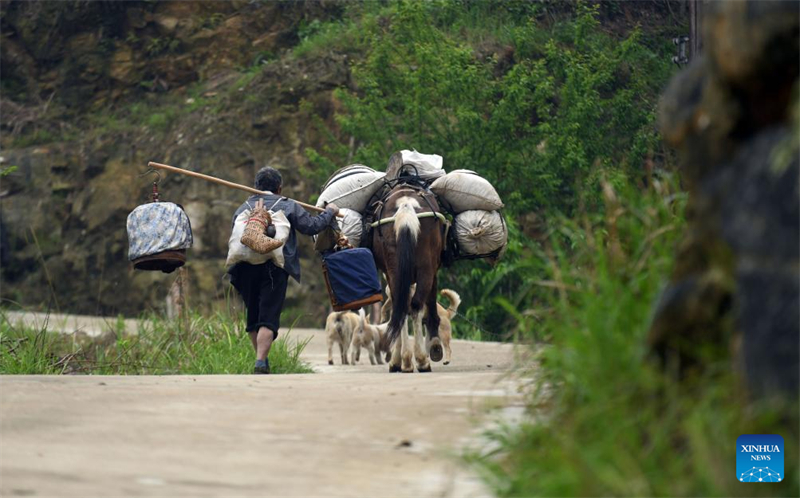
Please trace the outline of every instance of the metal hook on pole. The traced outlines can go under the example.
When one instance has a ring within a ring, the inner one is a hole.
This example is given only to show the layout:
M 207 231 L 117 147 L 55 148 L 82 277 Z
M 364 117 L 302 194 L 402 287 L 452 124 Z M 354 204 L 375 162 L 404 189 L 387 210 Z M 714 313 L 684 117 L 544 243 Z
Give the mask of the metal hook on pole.
M 157 179 L 153 181 L 152 202 L 159 202 L 158 184 L 162 179 L 161 175 L 157 169 L 151 167 L 149 170 L 138 176 L 141 177 L 146 176 L 151 173 L 155 174 L 157 177 Z

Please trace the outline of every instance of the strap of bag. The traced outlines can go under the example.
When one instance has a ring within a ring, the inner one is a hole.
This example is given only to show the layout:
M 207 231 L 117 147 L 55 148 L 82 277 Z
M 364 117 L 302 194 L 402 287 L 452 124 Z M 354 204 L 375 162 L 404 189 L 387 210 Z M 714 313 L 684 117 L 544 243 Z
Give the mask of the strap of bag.
M 280 197 L 280 199 L 279 197 L 268 210 L 268 211 L 272 211 L 275 206 L 281 201 L 286 199 L 286 197 Z

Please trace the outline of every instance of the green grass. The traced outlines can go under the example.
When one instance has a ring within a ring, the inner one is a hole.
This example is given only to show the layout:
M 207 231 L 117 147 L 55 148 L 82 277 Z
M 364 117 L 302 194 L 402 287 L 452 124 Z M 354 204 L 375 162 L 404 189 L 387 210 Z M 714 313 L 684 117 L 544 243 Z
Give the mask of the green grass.
M 540 294 L 519 328 L 537 339 L 537 365 L 524 373 L 535 378 L 527 404 L 529 418 L 521 426 L 496 430 L 487 434 L 493 447 L 467 456 L 499 496 L 685 496 L 798 495 L 800 480 L 798 473 L 798 408 L 796 402 L 747 400 L 742 383 L 734 374 L 727 346 L 707 355 L 704 372 L 680 379 L 672 372 L 660 370 L 647 352 L 646 338 L 653 305 L 671 269 L 673 255 L 683 223 L 681 206 L 666 204 L 669 193 L 633 192 L 606 196 L 606 217 L 562 220 L 554 225 L 548 252 L 543 250 L 535 264 L 557 288 Z M 735 478 L 735 441 L 740 434 L 779 434 L 784 437 L 787 481 L 769 486 L 743 486 Z
M 140 319 L 137 334 L 126 334 L 124 324 L 121 320 L 99 339 L 54 333 L 45 329 L 22 328 L 9 322 L 5 315 L 0 316 L 0 374 L 99 374 L 103 375 L 168 374 L 251 374 L 253 369 L 254 353 L 248 336 L 243 331 L 243 320 L 220 313 L 207 318 L 194 313 L 184 324 L 153 315 Z M 309 373 L 313 370 L 299 358 L 308 341 L 296 341 L 289 332 L 274 341 L 269 357 L 272 374 Z

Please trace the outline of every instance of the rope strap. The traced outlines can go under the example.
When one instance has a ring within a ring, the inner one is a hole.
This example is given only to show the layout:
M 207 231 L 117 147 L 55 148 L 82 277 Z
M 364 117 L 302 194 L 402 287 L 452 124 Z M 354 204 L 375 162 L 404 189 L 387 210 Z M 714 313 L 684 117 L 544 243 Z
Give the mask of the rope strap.
M 417 214 L 417 217 L 420 218 L 436 217 L 444 223 L 447 223 L 447 219 L 442 213 L 436 212 L 425 212 Z M 370 227 L 373 228 L 386 224 L 393 223 L 396 219 L 396 217 L 388 217 L 390 218 L 385 218 L 370 224 Z
M 256 218 L 250 218 L 245 222 L 248 223 L 254 221 L 259 223 L 264 226 L 265 229 L 269 228 L 268 227 L 267 222 L 266 224 L 263 220 Z

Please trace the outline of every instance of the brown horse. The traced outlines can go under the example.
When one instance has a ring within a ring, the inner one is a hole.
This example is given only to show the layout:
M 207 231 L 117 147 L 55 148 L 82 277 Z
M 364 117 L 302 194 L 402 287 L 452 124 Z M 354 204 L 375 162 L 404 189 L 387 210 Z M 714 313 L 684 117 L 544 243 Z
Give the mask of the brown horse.
M 398 184 L 384 197 L 382 205 L 376 214 L 383 222 L 374 228 L 372 234 L 372 247 L 376 265 L 386 275 L 393 300 L 391 318 L 385 340 L 393 346 L 389 366 L 390 372 L 413 372 L 412 353 L 419 372 L 431 372 L 429 357 L 434 361 L 441 361 L 443 354 L 441 342 L 438 336 L 439 320 L 437 309 L 437 275 L 445 242 L 439 206 L 433 194 L 404 184 Z M 414 330 L 415 343 L 412 350 L 409 337 L 407 319 L 410 314 Z M 423 314 L 427 338 L 423 344 Z M 411 288 L 416 282 L 416 290 L 411 297 Z

